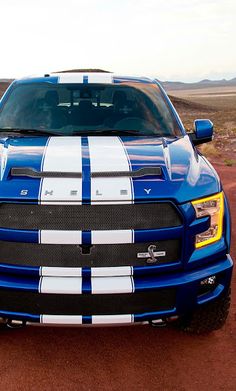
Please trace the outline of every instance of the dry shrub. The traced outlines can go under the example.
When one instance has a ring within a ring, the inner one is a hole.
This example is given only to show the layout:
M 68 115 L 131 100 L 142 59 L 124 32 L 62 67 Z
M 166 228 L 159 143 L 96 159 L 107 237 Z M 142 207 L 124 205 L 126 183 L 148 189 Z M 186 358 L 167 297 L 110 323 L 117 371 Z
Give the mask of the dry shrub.
M 205 144 L 200 147 L 200 149 L 201 153 L 207 157 L 213 158 L 220 157 L 221 154 L 219 150 L 217 150 L 217 149 L 213 143 L 209 143 L 211 144 Z

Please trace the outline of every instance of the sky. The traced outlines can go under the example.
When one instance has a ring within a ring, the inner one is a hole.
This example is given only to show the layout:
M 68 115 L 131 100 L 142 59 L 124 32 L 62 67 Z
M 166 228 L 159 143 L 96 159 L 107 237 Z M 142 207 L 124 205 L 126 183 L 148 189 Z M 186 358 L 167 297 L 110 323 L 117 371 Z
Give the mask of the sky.
M 124 75 L 141 75 L 155 77 L 161 80 L 179 80 L 187 82 L 196 81 L 207 78 L 216 79 L 236 77 L 236 52 L 235 48 L 236 32 L 236 0 L 230 0 L 82 0 L 0 0 L 1 31 L 0 60 L 0 78 L 16 78 L 32 74 L 39 74 L 75 68 L 100 68 Z

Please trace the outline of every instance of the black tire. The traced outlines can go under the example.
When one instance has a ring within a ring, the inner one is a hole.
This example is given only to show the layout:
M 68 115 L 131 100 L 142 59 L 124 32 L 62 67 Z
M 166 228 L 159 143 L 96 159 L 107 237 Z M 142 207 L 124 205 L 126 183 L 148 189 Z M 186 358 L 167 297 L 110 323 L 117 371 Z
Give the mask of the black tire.
M 6 323 L 2 322 L 0 324 L 0 330 L 6 330 L 8 328 Z
M 204 334 L 210 333 L 221 328 L 225 323 L 229 313 L 230 303 L 230 290 L 223 294 L 217 299 L 212 302 L 203 305 L 197 309 L 190 315 L 186 316 L 179 320 L 179 325 L 182 330 L 186 332 L 199 335 Z

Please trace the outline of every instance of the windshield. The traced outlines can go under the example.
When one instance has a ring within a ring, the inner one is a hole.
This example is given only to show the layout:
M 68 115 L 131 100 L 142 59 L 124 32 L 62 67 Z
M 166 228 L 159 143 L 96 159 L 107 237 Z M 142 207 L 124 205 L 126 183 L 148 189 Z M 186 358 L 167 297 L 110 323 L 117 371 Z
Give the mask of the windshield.
M 8 130 L 23 130 L 42 131 L 60 135 L 99 134 L 135 134 L 145 136 L 151 135 L 164 136 L 180 136 L 181 132 L 175 119 L 164 99 L 160 90 L 156 84 L 143 83 L 109 84 L 64 84 L 34 83 L 15 85 L 8 98 L 2 105 L 0 112 L 0 125 L 1 131 Z

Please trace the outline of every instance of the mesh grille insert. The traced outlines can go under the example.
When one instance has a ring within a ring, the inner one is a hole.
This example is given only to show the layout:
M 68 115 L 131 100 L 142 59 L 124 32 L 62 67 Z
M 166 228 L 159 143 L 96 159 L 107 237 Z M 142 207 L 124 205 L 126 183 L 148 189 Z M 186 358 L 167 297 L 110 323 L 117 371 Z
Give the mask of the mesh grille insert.
M 59 295 L 51 294 L 41 294 L 33 292 L 27 292 L 4 290 L 0 290 L 0 308 L 2 311 L 23 312 L 34 314 L 41 314 L 88 315 L 130 314 L 167 310 L 173 308 L 175 305 L 176 290 L 171 288 L 145 292 L 139 292 L 132 294 L 121 294 L 93 295 L 89 294 L 77 295 L 60 295 L 59 301 Z
M 121 266 L 146 266 L 146 260 L 141 258 L 137 258 L 137 252 L 146 252 L 149 244 L 145 243 L 127 244 L 120 244 L 98 245 L 92 246 L 90 255 L 82 255 L 80 245 L 56 245 L 38 244 L 24 243 L 4 242 L 0 242 L 0 258 L 2 263 L 31 266 L 43 266 L 66 267 L 98 267 Z M 166 251 L 166 256 L 158 258 L 159 263 L 163 263 L 176 262 L 180 260 L 181 252 L 181 240 L 164 240 L 154 244 L 157 246 L 157 251 Z
M 75 230 L 100 230 L 137 229 L 150 229 L 170 227 L 175 227 L 181 225 L 181 219 L 175 207 L 170 203 L 165 202 L 161 203 L 149 204 L 106 205 L 40 205 L 18 204 L 2 204 L 0 207 L 0 226 L 3 228 L 22 229 Z

